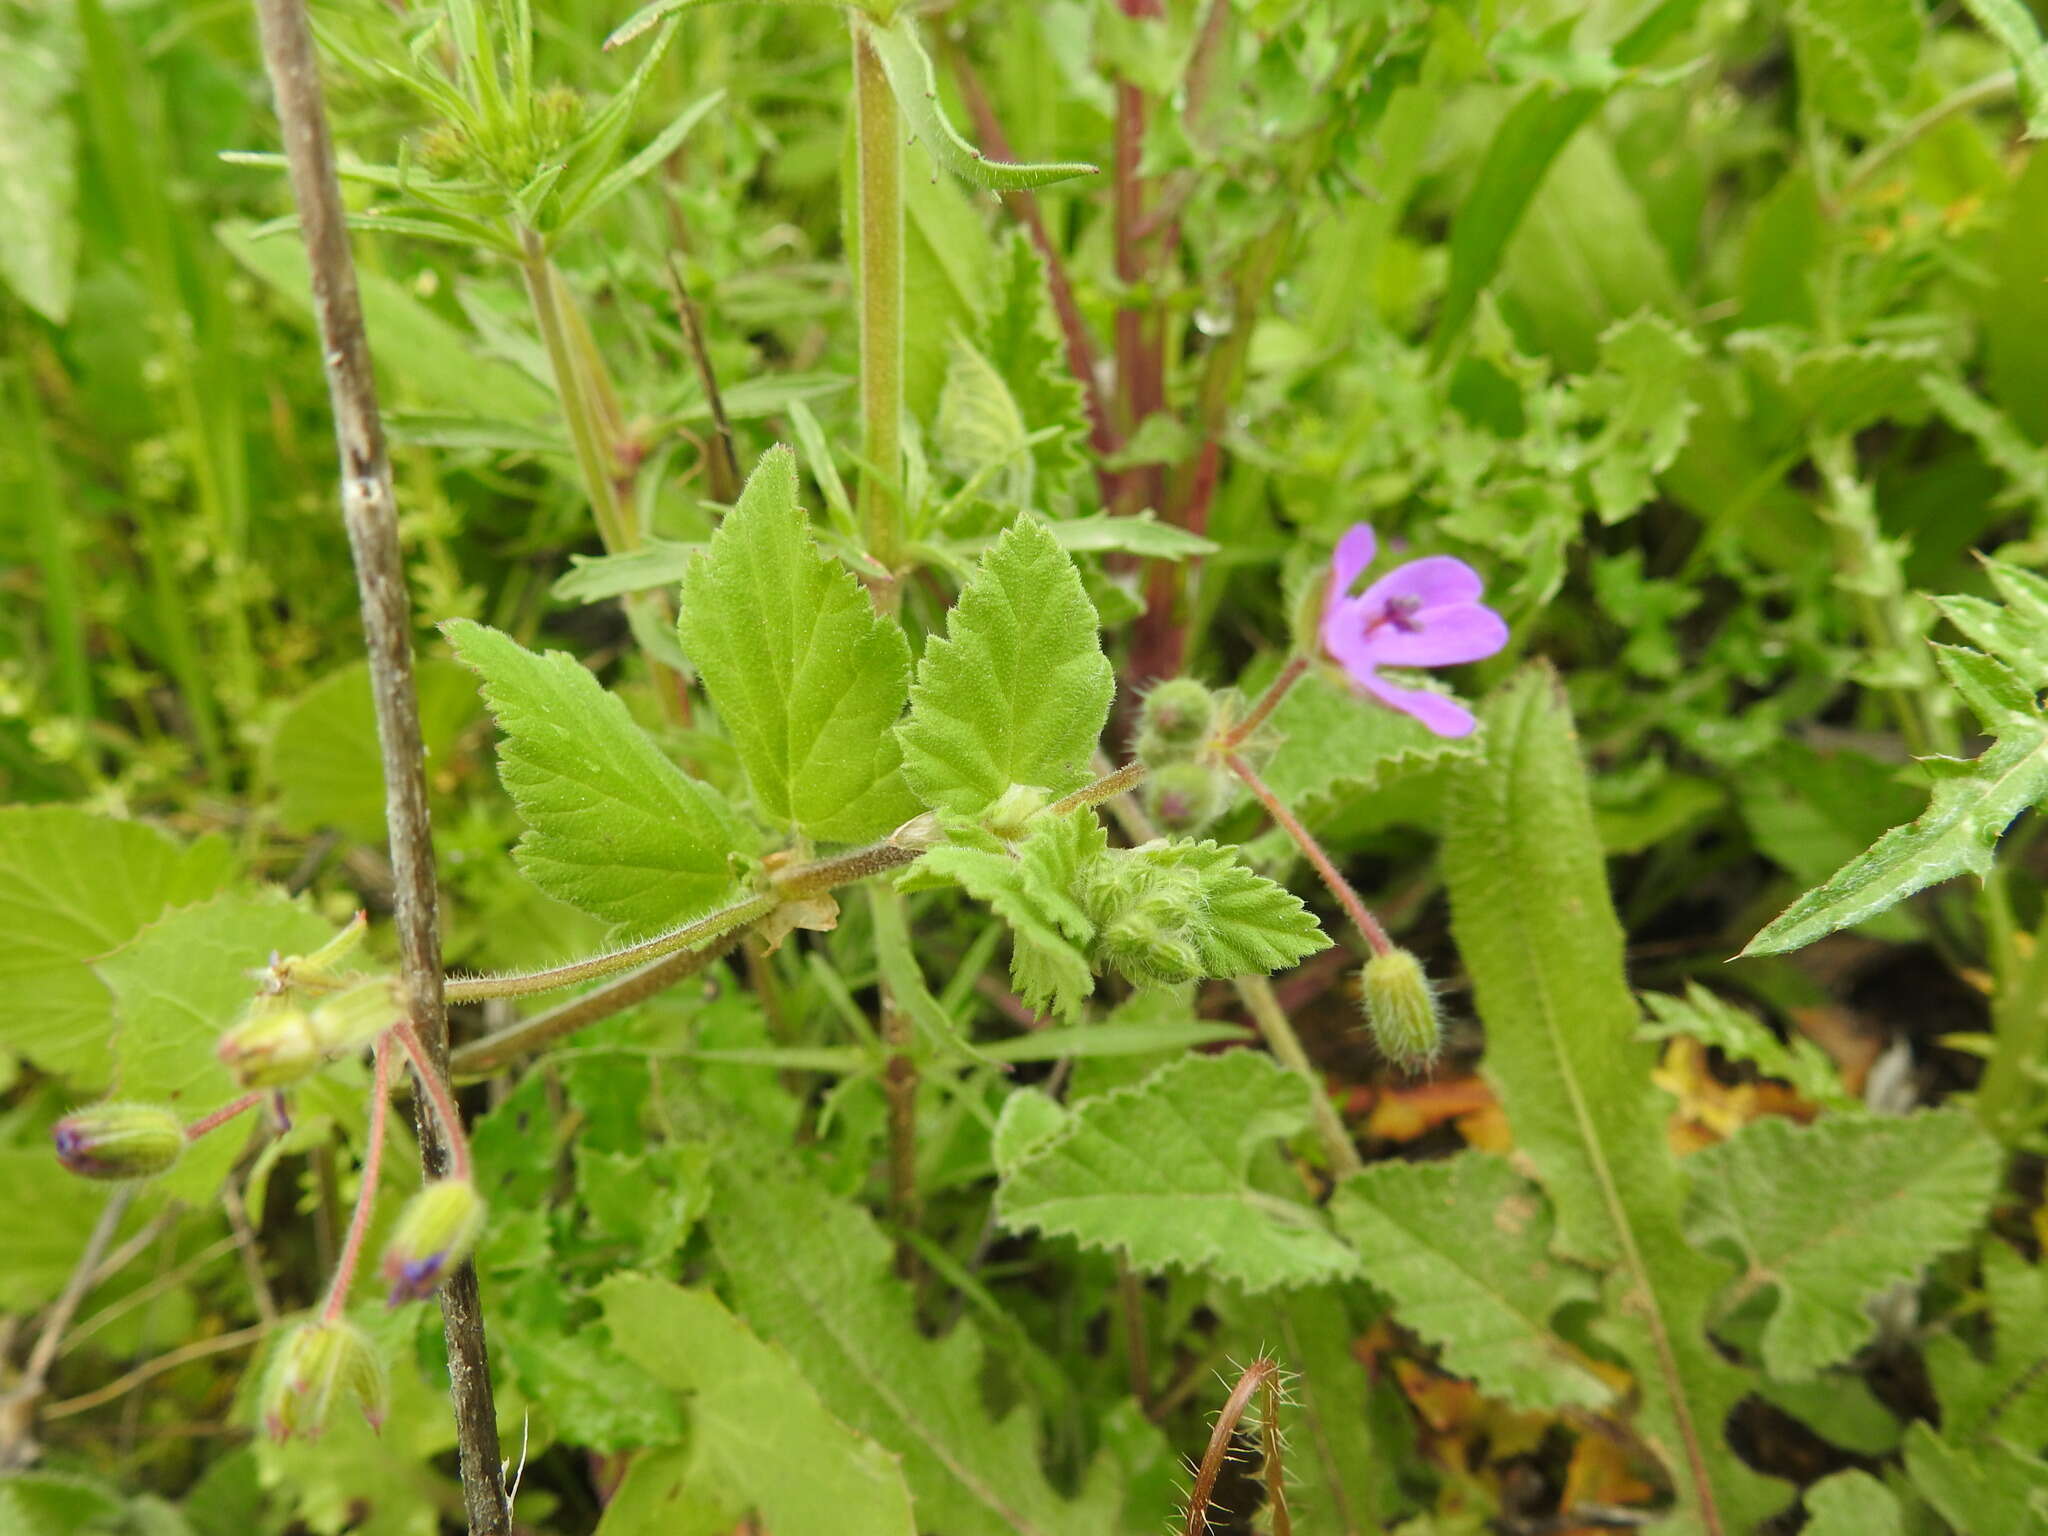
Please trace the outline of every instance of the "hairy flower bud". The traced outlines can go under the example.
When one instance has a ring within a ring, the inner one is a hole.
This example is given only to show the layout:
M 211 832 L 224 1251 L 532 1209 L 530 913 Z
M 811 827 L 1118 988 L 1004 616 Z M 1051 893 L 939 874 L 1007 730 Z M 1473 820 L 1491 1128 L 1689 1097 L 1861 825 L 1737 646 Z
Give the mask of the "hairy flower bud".
M 1209 733 L 1215 721 L 1216 707 L 1214 697 L 1206 687 L 1192 678 L 1180 677 L 1159 683 L 1145 696 L 1140 716 L 1141 730 L 1152 734 L 1160 743 L 1190 748 L 1199 744 Z
M 471 1181 L 446 1177 L 426 1184 L 408 1203 L 398 1219 L 382 1259 L 382 1276 L 390 1288 L 391 1305 L 429 1296 L 447 1274 L 470 1254 L 481 1234 L 486 1210 Z
M 1030 785 L 1012 785 L 989 807 L 983 818 L 991 831 L 1008 841 L 1022 837 L 1029 821 L 1053 801 L 1050 791 L 1042 787 Z
M 278 1346 L 262 1393 L 262 1414 L 270 1437 L 283 1442 L 297 1436 L 315 1440 L 325 1430 L 342 1398 L 353 1398 L 374 1430 L 380 1429 L 388 1409 L 389 1385 L 385 1365 L 367 1335 L 345 1320 L 301 1324 Z
M 394 977 L 374 977 L 325 998 L 311 1010 L 310 1020 L 314 1038 L 325 1056 L 334 1057 L 351 1054 L 370 1046 L 377 1037 L 397 1023 L 403 1014 Z
M 57 1121 L 52 1132 L 58 1159 L 67 1170 L 89 1178 L 115 1180 L 147 1178 L 166 1172 L 180 1157 L 186 1142 L 183 1124 L 170 1109 L 157 1105 L 105 1103 L 79 1110 Z
M 1410 1072 L 1424 1070 L 1434 1062 L 1441 1049 L 1442 1027 L 1434 991 L 1417 957 L 1407 950 L 1397 948 L 1370 958 L 1361 972 L 1363 1004 L 1368 1024 L 1378 1046 L 1395 1063 Z
M 311 1074 L 326 1058 L 310 1012 L 298 1004 L 279 998 L 259 998 L 244 1019 L 224 1032 L 217 1043 L 216 1055 L 244 1088 L 283 1087 Z
M 1148 814 L 1163 832 L 1194 835 L 1229 805 L 1230 785 L 1222 770 L 1195 760 L 1169 761 L 1153 770 L 1144 785 L 1144 801 Z
M 1200 876 L 1190 869 L 1160 862 L 1154 855 L 1163 845 L 1150 843 L 1139 849 L 1111 851 L 1089 864 L 1081 893 L 1083 904 L 1095 926 L 1094 959 L 1141 985 L 1176 985 L 1205 975 L 1201 954 L 1194 942 L 1193 923 L 1201 902 Z
M 1137 985 L 1170 986 L 1195 980 L 1204 973 L 1200 954 L 1181 928 L 1135 911 L 1116 918 L 1097 933 L 1096 950 L 1098 958 Z

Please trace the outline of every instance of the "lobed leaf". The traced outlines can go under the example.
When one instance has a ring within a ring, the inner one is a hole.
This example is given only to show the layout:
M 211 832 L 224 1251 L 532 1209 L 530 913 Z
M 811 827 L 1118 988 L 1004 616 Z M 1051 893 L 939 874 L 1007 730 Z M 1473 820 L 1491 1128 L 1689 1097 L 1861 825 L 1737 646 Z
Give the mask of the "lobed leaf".
M 686 775 L 660 752 L 616 698 L 573 658 L 562 652 L 535 654 L 499 631 L 463 619 L 443 625 L 458 658 L 481 677 L 484 697 L 504 735 L 499 750 L 500 776 L 527 826 L 514 853 L 520 867 L 544 892 L 614 924 L 624 936 L 655 931 L 711 910 L 735 889 L 732 857 L 750 847 L 751 838 L 717 790 Z
M 1085 1247 L 1121 1249 L 1134 1267 L 1150 1273 L 1175 1268 L 1216 1275 L 1255 1291 L 1331 1280 L 1354 1270 L 1354 1258 L 1311 1206 L 1270 1193 L 1252 1177 L 1253 1156 L 1274 1139 L 1300 1133 L 1310 1122 L 1309 1090 L 1303 1080 L 1257 1052 L 1233 1051 L 1215 1056 L 1189 1056 L 1160 1069 L 1136 1085 L 1083 1101 L 1049 1136 L 1040 1131 L 1019 1159 L 1001 1168 L 995 1210 L 1004 1227 L 1074 1237 Z
M 850 571 L 820 556 L 799 505 L 794 453 L 780 445 L 765 454 L 705 551 L 684 573 L 678 634 L 737 750 L 761 815 L 775 824 L 823 841 L 856 843 L 886 832 L 917 813 L 898 766 L 900 750 L 892 730 L 903 711 L 910 673 L 909 646 L 899 626 L 877 613 Z

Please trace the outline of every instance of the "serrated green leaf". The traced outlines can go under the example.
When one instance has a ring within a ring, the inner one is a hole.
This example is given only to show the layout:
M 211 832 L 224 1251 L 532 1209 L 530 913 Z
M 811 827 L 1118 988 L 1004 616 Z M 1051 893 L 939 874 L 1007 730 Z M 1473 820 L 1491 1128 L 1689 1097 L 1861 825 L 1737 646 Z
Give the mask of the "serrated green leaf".
M 903 783 L 892 729 L 903 710 L 909 679 L 909 646 L 899 626 L 877 613 L 851 573 L 820 556 L 799 505 L 794 453 L 780 445 L 764 455 L 703 555 L 684 573 L 678 634 L 738 752 L 763 817 L 816 839 L 852 843 L 882 834 L 918 811 Z
M 492 1319 L 492 1359 L 534 1405 L 544 1428 L 555 1436 L 603 1452 L 621 1452 L 642 1446 L 680 1443 L 686 1436 L 685 1417 L 674 1400 L 659 1390 L 647 1367 L 646 1352 L 636 1341 L 629 1352 L 587 1327 L 579 1328 L 565 1315 L 547 1315 L 529 1321 L 508 1308 Z
M 1964 873 L 1984 874 L 1991 868 L 1995 844 L 2013 819 L 2048 793 L 2048 721 L 2036 715 L 2031 721 L 2012 723 L 1985 753 L 1970 763 L 1944 758 L 1927 760 L 1936 780 L 1927 810 L 1911 824 L 1893 829 L 1823 883 L 1798 899 L 1750 941 L 1743 955 L 1768 955 L 1792 950 L 1886 910 L 1928 886 Z
M 1829 1476 L 1806 1490 L 1804 1500 L 1809 1517 L 1804 1536 L 1904 1536 L 1903 1511 L 1896 1496 L 1868 1472 L 1849 1470 Z
M 1988 1209 L 2004 1163 L 1998 1144 L 1962 1109 L 1944 1109 L 1905 1117 L 1828 1117 L 1806 1127 L 1775 1117 L 1754 1121 L 1731 1138 L 1696 1155 L 1687 1166 L 1695 1177 L 1688 1225 L 1697 1241 L 1729 1240 L 1748 1266 L 1737 1293 L 1774 1285 L 1778 1300 L 1762 1335 L 1762 1359 L 1773 1377 L 1801 1380 L 1854 1354 L 1876 1331 L 1864 1304 L 1890 1285 L 1913 1277 L 1936 1256 L 1968 1243 Z
M 1413 717 L 1358 696 L 1319 667 L 1297 682 L 1277 707 L 1270 728 L 1279 744 L 1261 775 L 1282 801 L 1300 811 L 1352 801 L 1394 780 L 1479 751 L 1478 737 L 1453 739 L 1437 736 Z
M 532 653 L 499 631 L 462 619 L 443 626 L 459 659 L 481 677 L 484 697 L 504 734 L 499 749 L 500 776 L 528 827 L 514 853 L 521 868 L 544 892 L 616 925 L 623 936 L 658 931 L 710 910 L 734 890 L 731 855 L 750 847 L 747 833 L 717 790 L 686 775 L 660 752 L 617 700 L 571 656 L 560 652 Z
M 1151 1273 L 1176 1268 L 1219 1276 L 1253 1291 L 1326 1281 L 1353 1271 L 1355 1259 L 1312 1207 L 1267 1192 L 1251 1177 L 1252 1158 L 1264 1145 L 1307 1128 L 1311 1116 L 1308 1085 L 1261 1054 L 1236 1050 L 1216 1056 L 1185 1058 L 1150 1075 L 1139 1084 L 1083 1101 L 1054 1136 L 1036 1141 L 1023 1159 L 1004 1168 L 996 1197 L 996 1215 L 1005 1227 L 1076 1238 L 1084 1247 L 1120 1249 L 1134 1267 Z
M 273 954 L 309 954 L 334 935 L 331 923 L 277 895 L 247 896 L 224 894 L 204 903 L 173 911 L 95 965 L 94 970 L 116 1000 L 118 1025 L 114 1040 L 116 1090 L 124 1099 L 165 1104 L 190 1121 L 238 1096 L 243 1090 L 215 1053 L 220 1033 L 240 1016 L 256 991 L 250 972 L 262 968 Z M 194 1142 L 157 1185 L 193 1205 L 210 1201 L 247 1140 L 245 1123 Z
M 360 841 L 381 845 L 386 836 L 384 780 L 367 662 L 355 662 L 325 676 L 289 703 L 266 748 L 267 777 L 278 786 L 278 823 L 289 830 L 307 834 L 331 826 Z M 434 658 L 418 659 L 414 671 L 429 782 L 445 771 L 457 740 L 481 711 L 472 678 L 457 664 Z
M 1992 1238 L 1982 1248 L 1983 1287 L 1992 1323 L 1987 1357 L 1981 1356 L 1953 1330 L 1928 1338 L 1923 1357 L 1941 1407 L 1941 1422 L 1947 1435 L 1966 1444 L 1995 1436 L 2024 1446 L 2048 1443 L 2048 1312 L 2048 1272 L 2022 1257 L 2003 1241 Z
M 629 1342 L 635 1358 L 648 1375 L 689 1402 L 689 1449 L 638 1459 L 601 1525 L 601 1536 L 666 1536 L 675 1515 L 706 1504 L 755 1513 L 778 1536 L 914 1536 L 910 1494 L 896 1459 L 836 1419 L 783 1351 L 761 1340 L 707 1291 L 687 1290 L 651 1275 L 619 1274 L 597 1289 L 612 1337 Z
M 1705 1336 L 1708 1313 L 1728 1267 L 1698 1252 L 1682 1230 L 1684 1181 L 1666 1138 L 1663 1107 L 1650 1085 L 1650 1048 L 1635 1039 L 1639 1013 L 1626 984 L 1621 930 L 1614 914 L 1571 719 L 1554 673 L 1540 664 L 1523 670 L 1485 706 L 1486 756 L 1453 769 L 1442 858 L 1452 902 L 1453 928 L 1487 1033 L 1486 1073 L 1499 1094 L 1518 1148 L 1549 1195 L 1557 1215 L 1555 1254 L 1609 1270 L 1598 1333 L 1630 1363 L 1641 1389 L 1635 1427 L 1664 1462 L 1675 1488 L 1674 1530 L 1748 1531 L 1785 1501 L 1782 1486 L 1745 1468 L 1725 1443 L 1722 1425 L 1749 1385 L 1746 1374 L 1723 1361 Z
M 1861 1113 L 1863 1103 L 1847 1090 L 1828 1055 L 1804 1035 L 1781 1041 L 1761 1020 L 1691 981 L 1683 998 L 1661 993 L 1645 993 L 1640 996 L 1654 1018 L 1640 1028 L 1642 1038 L 1662 1040 L 1684 1035 L 1719 1050 L 1731 1060 L 1750 1062 L 1762 1073 L 1791 1085 L 1806 1100 L 1843 1114 Z
M 1365 1279 L 1394 1300 L 1400 1322 L 1439 1346 L 1445 1366 L 1524 1410 L 1555 1411 L 1570 1406 L 1601 1408 L 1613 1395 L 1582 1352 L 1557 1333 L 1551 1324 L 1560 1307 L 1595 1296 L 1593 1275 L 1550 1254 L 1553 1217 L 1541 1191 L 1496 1157 L 1467 1151 L 1438 1163 L 1378 1163 L 1340 1184 L 1330 1207 L 1338 1232 L 1356 1249 Z
M 1787 9 L 1799 70 L 1801 94 L 1847 128 L 1867 130 L 1877 125 L 1905 95 L 1926 22 L 1915 0 L 1795 0 Z
M 908 782 L 927 805 L 969 816 L 980 814 L 1014 784 L 1064 791 L 1084 781 L 1114 693 L 1114 674 L 1100 644 L 1097 616 L 1072 561 L 1040 523 L 1022 518 L 988 551 L 948 616 L 945 638 L 930 641 L 917 667 L 909 717 L 897 728 Z
M 1049 295 L 1046 266 L 1025 230 L 1012 228 L 1002 247 L 984 340 L 986 355 L 999 371 L 1027 429 L 1058 429 L 1050 439 L 1034 443 L 1030 451 L 1038 469 L 1039 505 L 1054 505 L 1066 500 L 1075 477 L 1087 467 L 1081 448 L 1087 435 L 1084 391 L 1078 381 Z M 1063 548 L 1077 547 L 1063 539 Z
M 1097 174 L 1097 166 L 1085 163 L 1010 163 L 991 161 L 956 131 L 939 106 L 932 64 L 917 36 L 910 12 L 902 11 L 887 25 L 856 19 L 853 26 L 880 59 L 910 133 L 942 167 L 972 184 L 996 190 L 1013 190 L 1037 187 L 1078 177 Z
M 910 873 L 951 881 L 1004 918 L 1013 931 L 1012 978 L 1021 999 L 1030 1007 L 1073 1020 L 1094 988 L 1094 977 L 1084 953 L 1095 927 L 1073 893 L 1084 865 L 1107 847 L 1107 835 L 1094 811 L 1036 818 L 1027 836 L 1007 853 L 950 843 L 928 851 Z
M 10 940 L 0 952 L 0 981 L 10 1002 L 0 1026 L 0 1048 L 14 1051 L 85 1090 L 104 1086 L 112 1070 L 113 999 L 88 965 L 126 942 L 168 908 L 194 902 L 219 892 L 233 874 L 234 856 L 225 840 L 211 836 L 184 848 L 157 828 L 63 807 L 0 807 L 0 929 Z
M 1898 417 L 1915 418 L 1925 414 L 1924 376 L 1941 351 L 1934 341 L 1910 340 L 1825 345 L 1786 327 L 1741 331 L 1728 338 L 1728 348 L 1784 394 L 1802 423 L 1821 434 L 1851 433 L 1880 419 Z
M 954 1536 L 1111 1536 L 1106 1513 L 1066 1501 L 1045 1481 L 1029 1413 L 1018 1408 L 996 1421 L 981 1398 L 982 1343 L 972 1322 L 962 1322 L 937 1341 L 923 1334 L 909 1289 L 892 1274 L 890 1246 L 864 1209 L 830 1197 L 788 1165 L 745 1167 L 745 1157 L 721 1158 L 710 1222 L 714 1248 L 732 1287 L 737 1309 L 761 1337 L 784 1348 L 832 1415 L 899 1457 L 915 1502 L 918 1529 Z
M 1698 407 L 1691 397 L 1690 376 L 1703 351 L 1697 341 L 1663 317 L 1645 310 L 1609 328 L 1600 337 L 1600 372 L 1588 380 L 1582 394 L 1588 406 L 1606 416 L 1606 424 L 1587 452 L 1596 507 L 1603 522 L 1614 524 L 1638 509 L 1655 495 L 1655 477 L 1668 469 L 1687 441 L 1691 420 Z
M 2008 484 L 1997 500 L 2000 505 L 2030 505 L 2037 508 L 2048 507 L 2048 453 L 2024 434 L 2007 413 L 1997 408 L 1959 381 L 1939 373 L 1928 373 L 1921 378 L 1921 387 L 1951 424 L 1974 439 L 1984 458 L 2004 475 Z

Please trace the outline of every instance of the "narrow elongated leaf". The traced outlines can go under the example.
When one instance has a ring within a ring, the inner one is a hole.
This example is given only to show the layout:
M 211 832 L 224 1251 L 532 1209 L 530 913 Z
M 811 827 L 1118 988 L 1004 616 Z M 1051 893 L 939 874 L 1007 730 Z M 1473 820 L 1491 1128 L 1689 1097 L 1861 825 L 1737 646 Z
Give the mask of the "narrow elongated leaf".
M 697 124 L 723 102 L 725 95 L 723 88 L 713 90 L 689 105 L 659 134 L 623 165 L 603 177 L 566 209 L 555 231 L 558 236 L 594 213 L 617 194 L 667 160 Z
M 909 10 L 903 10 L 887 25 L 856 21 L 854 25 L 879 57 L 910 132 L 942 167 L 970 182 L 994 190 L 1025 189 L 1098 173 L 1098 167 L 1088 163 L 1068 162 L 1031 164 L 991 161 L 956 131 L 938 104 L 936 82 L 931 62 L 918 39 Z
M 186 1120 L 195 1120 L 243 1091 L 215 1053 L 219 1034 L 239 1017 L 256 990 L 250 972 L 263 966 L 272 954 L 307 954 L 333 936 L 332 924 L 278 896 L 221 895 L 208 902 L 171 912 L 94 967 L 117 1001 L 116 1085 L 124 1099 L 166 1104 Z M 247 1140 L 230 1127 L 191 1144 L 159 1184 L 194 1205 L 210 1201 Z
M 623 934 L 646 933 L 712 909 L 735 888 L 730 858 L 751 840 L 721 795 L 673 765 L 586 669 L 564 652 L 530 653 L 502 632 L 461 619 L 443 627 L 458 657 L 483 679 L 483 694 L 504 735 L 499 751 L 500 776 L 528 826 L 514 853 L 521 868 L 547 893 L 617 925 Z
M 1114 694 L 1114 675 L 1099 642 L 1097 617 L 1071 559 L 1041 524 L 1025 518 L 1012 526 L 986 555 L 948 616 L 946 636 L 930 642 L 918 665 L 909 716 L 898 729 L 909 784 L 928 805 L 966 815 L 980 814 L 1014 784 L 1066 790 L 1082 782 Z
M 1260 1053 L 1235 1051 L 1212 1057 L 1189 1057 L 1159 1070 L 1137 1085 L 1084 1101 L 1053 1135 L 1034 1138 L 1025 1157 L 1002 1170 L 995 1211 L 1006 1228 L 1074 1237 L 1085 1247 L 1121 1249 L 1135 1268 L 1149 1272 L 1178 1268 L 1218 1275 L 1254 1291 L 1330 1280 L 1353 1269 L 1353 1257 L 1312 1207 L 1269 1193 L 1252 1178 L 1252 1160 L 1262 1146 L 1307 1128 L 1311 1112 L 1307 1084 Z
M 788 1165 L 722 1158 L 709 1222 L 715 1251 L 732 1287 L 737 1309 L 761 1337 L 784 1348 L 832 1415 L 899 1457 L 914 1499 L 918 1529 L 954 1536 L 1111 1536 L 1112 1513 L 1071 1503 L 1052 1490 L 1041 1469 L 1030 1415 L 1021 1408 L 996 1421 L 981 1398 L 982 1343 L 972 1323 L 963 1321 L 938 1341 L 924 1336 L 909 1289 L 892 1274 L 890 1245 L 863 1209 L 832 1197 Z
M 1780 1488 L 1742 1465 L 1725 1442 L 1724 1421 L 1749 1384 L 1744 1373 L 1724 1362 L 1705 1336 L 1709 1309 L 1728 1276 L 1728 1267 L 1698 1252 L 1682 1230 L 1684 1180 L 1666 1139 L 1663 1111 L 1649 1083 L 1650 1049 L 1635 1039 L 1639 1014 L 1625 981 L 1621 931 L 1611 904 L 1576 741 L 1558 681 L 1546 666 L 1530 666 L 1484 708 L 1487 756 L 1453 769 L 1443 853 L 1457 939 L 1487 1032 L 1486 1072 L 1499 1093 L 1518 1147 L 1551 1198 L 1557 1217 L 1555 1254 L 1610 1270 L 1600 1333 L 1629 1363 L 1640 1383 L 1639 1432 L 1662 1458 L 1676 1488 L 1674 1527 L 1685 1532 L 1749 1530 L 1785 1501 Z
M 0 1045 L 87 1089 L 104 1086 L 112 1069 L 113 999 L 88 964 L 121 946 L 167 909 L 211 897 L 229 881 L 235 861 L 225 840 L 209 837 L 185 848 L 155 827 L 55 806 L 0 808 L 0 931 L 8 936 L 0 951 L 0 980 L 10 1004 L 0 1018 Z
M 835 1419 L 785 1353 L 757 1337 L 714 1296 L 648 1275 L 613 1275 L 598 1289 L 608 1329 L 650 1376 L 689 1402 L 689 1448 L 637 1459 L 601 1528 L 605 1536 L 650 1536 L 673 1529 L 660 1517 L 719 1502 L 758 1514 L 776 1536 L 915 1536 L 910 1495 L 895 1457 Z
M 1998 838 L 2020 813 L 2048 794 L 2048 720 L 2012 725 L 1974 762 L 1935 757 L 1925 765 L 1937 776 L 1928 809 L 1914 823 L 1893 829 L 1822 884 L 1798 899 L 1751 940 L 1744 955 L 1769 955 L 1799 948 L 1833 931 L 1874 916 L 1928 886 L 1964 873 L 1982 875 L 1989 871 Z
M 1776 1117 L 1759 1120 L 1691 1160 L 1694 1185 L 1689 1227 L 1698 1240 L 1730 1240 L 1748 1265 L 1739 1291 L 1774 1285 L 1779 1298 L 1762 1336 L 1763 1361 L 1773 1377 L 1798 1380 L 1849 1357 L 1873 1335 L 1876 1326 L 1863 1307 L 1890 1284 L 1914 1277 L 1932 1258 L 1969 1242 L 1989 1206 L 2004 1162 L 1998 1144 L 1962 1109 L 1945 1109 L 1906 1117 L 1828 1118 L 1806 1127 Z
M 898 769 L 899 750 L 892 732 L 908 696 L 909 646 L 898 625 L 877 614 L 850 571 L 819 556 L 799 505 L 794 453 L 780 445 L 765 454 L 704 554 L 684 574 L 678 633 L 739 753 L 760 812 L 770 820 L 824 841 L 853 842 L 883 833 L 917 812 Z
M 1439 1346 L 1445 1366 L 1474 1380 L 1482 1389 L 1529 1410 L 1553 1411 L 1571 1405 L 1600 1407 L 1613 1395 L 1580 1351 L 1555 1332 L 1551 1319 L 1568 1302 L 1591 1300 L 1596 1288 L 1592 1274 L 1551 1254 L 1553 1219 L 1542 1192 L 1495 1157 L 1468 1151 L 1438 1163 L 1378 1163 L 1341 1184 L 1330 1209 L 1339 1232 L 1356 1249 L 1365 1279 L 1393 1299 L 1401 1322 Z
M 0 15 L 0 227 L 10 232 L 0 243 L 0 276 L 27 305 L 56 326 L 69 319 L 75 285 L 80 236 L 77 208 L 76 132 L 72 115 L 63 105 L 72 85 L 72 70 L 52 42 L 36 35 L 35 8 L 10 8 Z

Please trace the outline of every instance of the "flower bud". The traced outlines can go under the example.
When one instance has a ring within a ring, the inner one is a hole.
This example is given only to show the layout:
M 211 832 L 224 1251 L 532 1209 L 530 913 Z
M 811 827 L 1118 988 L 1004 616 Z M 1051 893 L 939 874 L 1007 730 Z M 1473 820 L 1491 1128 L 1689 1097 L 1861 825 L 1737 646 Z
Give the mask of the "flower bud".
M 383 1278 L 390 1287 L 391 1306 L 430 1295 L 449 1271 L 461 1263 L 473 1249 L 484 1226 L 485 1208 L 472 1183 L 466 1179 L 445 1178 L 428 1183 L 408 1202 L 398 1219 L 382 1260 Z
M 1096 957 L 1138 985 L 1170 986 L 1192 981 L 1205 974 L 1201 956 L 1182 927 L 1163 922 L 1138 910 L 1115 918 L 1096 935 Z
M 1046 788 L 1030 785 L 1011 785 L 990 807 L 983 818 L 990 830 L 1006 840 L 1014 840 L 1022 836 L 1030 819 L 1052 802 L 1052 796 Z
M 269 966 L 253 973 L 264 985 L 263 991 L 277 994 L 294 988 L 314 992 L 330 992 L 356 979 L 339 975 L 339 968 L 360 946 L 367 933 L 367 913 L 359 909 L 351 921 L 327 943 L 309 955 L 295 955 L 279 958 L 274 952 Z
M 399 1021 L 403 1014 L 393 978 L 376 976 L 324 999 L 311 1010 L 310 1022 L 314 1039 L 325 1056 L 336 1057 L 361 1051 Z
M 105 1103 L 79 1110 L 57 1121 L 52 1132 L 59 1162 L 69 1171 L 89 1178 L 113 1180 L 148 1178 L 164 1173 L 179 1159 L 186 1141 L 183 1123 L 170 1109 L 156 1105 Z
M 1191 750 L 1205 739 L 1214 724 L 1216 713 L 1215 699 L 1209 690 L 1194 679 L 1182 677 L 1161 682 L 1146 695 L 1140 713 L 1140 731 L 1161 748 Z
M 1168 762 L 1154 769 L 1145 783 L 1144 800 L 1148 814 L 1162 831 L 1180 834 L 1195 834 L 1229 805 L 1229 786 L 1220 769 L 1192 759 Z
M 1367 1021 L 1375 1041 L 1387 1057 L 1408 1072 L 1422 1071 L 1433 1064 L 1442 1046 L 1442 1027 L 1434 991 L 1417 957 L 1407 950 L 1398 948 L 1373 956 L 1361 971 L 1362 998 Z
M 379 1430 L 388 1410 L 389 1386 L 385 1365 L 368 1337 L 351 1323 L 339 1320 L 300 1324 L 278 1347 L 261 1396 L 265 1427 L 273 1439 L 283 1441 L 298 1436 L 314 1440 L 325 1430 L 342 1398 L 354 1398 L 374 1430 Z
M 243 1088 L 283 1087 L 317 1070 L 325 1056 L 311 1014 L 298 1004 L 280 999 L 259 999 L 241 1021 L 221 1034 L 215 1053 Z

